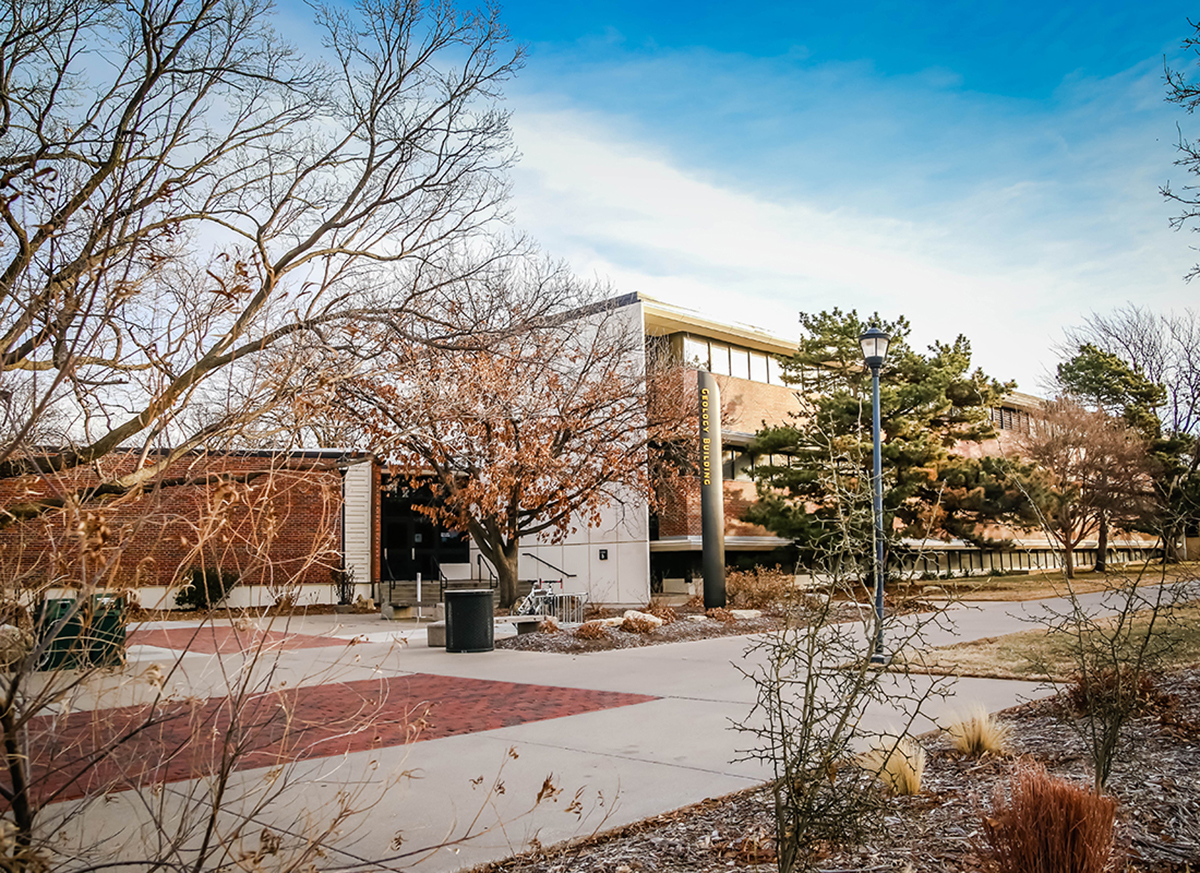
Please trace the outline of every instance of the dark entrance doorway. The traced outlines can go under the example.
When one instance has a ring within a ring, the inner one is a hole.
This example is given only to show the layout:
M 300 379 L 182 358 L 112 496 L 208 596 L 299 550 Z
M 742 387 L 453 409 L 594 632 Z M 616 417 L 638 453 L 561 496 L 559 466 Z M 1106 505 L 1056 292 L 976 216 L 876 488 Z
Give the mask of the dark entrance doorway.
M 469 539 L 465 533 L 441 527 L 416 510 L 417 506 L 428 505 L 433 498 L 427 488 L 412 489 L 400 486 L 383 494 L 381 504 L 381 574 L 384 581 L 415 581 L 419 572 L 423 580 L 434 582 L 439 580 L 439 568 L 444 564 L 469 562 Z

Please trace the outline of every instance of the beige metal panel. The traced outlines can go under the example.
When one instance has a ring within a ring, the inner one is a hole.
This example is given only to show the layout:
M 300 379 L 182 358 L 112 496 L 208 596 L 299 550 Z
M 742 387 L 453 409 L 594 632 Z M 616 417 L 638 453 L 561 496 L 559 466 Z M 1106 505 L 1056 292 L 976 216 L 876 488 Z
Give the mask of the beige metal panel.
M 342 544 L 343 560 L 346 568 L 353 569 L 355 582 L 368 583 L 372 581 L 374 537 L 373 461 L 367 460 L 348 467 L 343 476 L 343 521 Z

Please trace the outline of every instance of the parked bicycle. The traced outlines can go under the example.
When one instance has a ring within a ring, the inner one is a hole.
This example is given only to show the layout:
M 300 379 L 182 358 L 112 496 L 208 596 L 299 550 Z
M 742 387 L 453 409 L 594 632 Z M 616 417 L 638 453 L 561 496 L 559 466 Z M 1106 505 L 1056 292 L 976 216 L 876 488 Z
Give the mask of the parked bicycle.
M 561 591 L 563 584 L 562 580 L 546 581 L 538 580 L 534 585 L 530 592 L 519 604 L 516 611 L 516 615 L 555 615 L 557 596 L 553 590 L 552 585 L 558 585 Z

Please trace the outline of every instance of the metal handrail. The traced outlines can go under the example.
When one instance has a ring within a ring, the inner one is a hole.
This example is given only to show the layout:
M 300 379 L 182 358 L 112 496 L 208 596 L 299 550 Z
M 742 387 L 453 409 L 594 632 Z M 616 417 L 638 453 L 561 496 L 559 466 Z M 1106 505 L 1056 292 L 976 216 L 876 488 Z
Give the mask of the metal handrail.
M 557 567 L 533 553 L 525 552 L 522 556 L 531 558 L 563 575 L 568 578 L 575 578 L 578 574 L 570 573 L 561 568 Z M 539 574 L 539 582 L 541 578 Z
M 482 554 L 477 554 L 476 558 L 477 570 L 477 579 L 480 584 L 484 581 L 482 571 L 486 565 L 488 572 L 488 587 L 492 589 L 498 588 L 498 577 L 490 563 L 486 561 Z M 444 594 L 451 581 L 442 572 L 438 564 L 440 591 L 444 601 Z
M 498 578 L 492 565 L 482 554 L 477 554 L 476 558 L 477 568 L 477 575 L 480 581 L 483 581 L 482 570 L 485 566 L 488 572 L 488 579 L 490 587 L 495 588 L 498 583 Z

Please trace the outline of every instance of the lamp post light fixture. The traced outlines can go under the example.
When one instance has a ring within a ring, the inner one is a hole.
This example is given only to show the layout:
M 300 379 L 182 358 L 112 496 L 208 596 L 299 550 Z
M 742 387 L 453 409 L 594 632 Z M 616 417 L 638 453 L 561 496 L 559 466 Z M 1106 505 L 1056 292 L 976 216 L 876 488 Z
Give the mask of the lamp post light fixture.
M 865 362 L 872 375 L 873 486 L 874 546 L 874 563 L 873 567 L 874 583 L 876 631 L 871 659 L 872 663 L 885 664 L 888 660 L 884 652 L 883 622 L 884 618 L 884 526 L 882 504 L 882 474 L 879 373 L 886 357 L 891 336 L 874 326 L 867 329 L 859 338 Z

